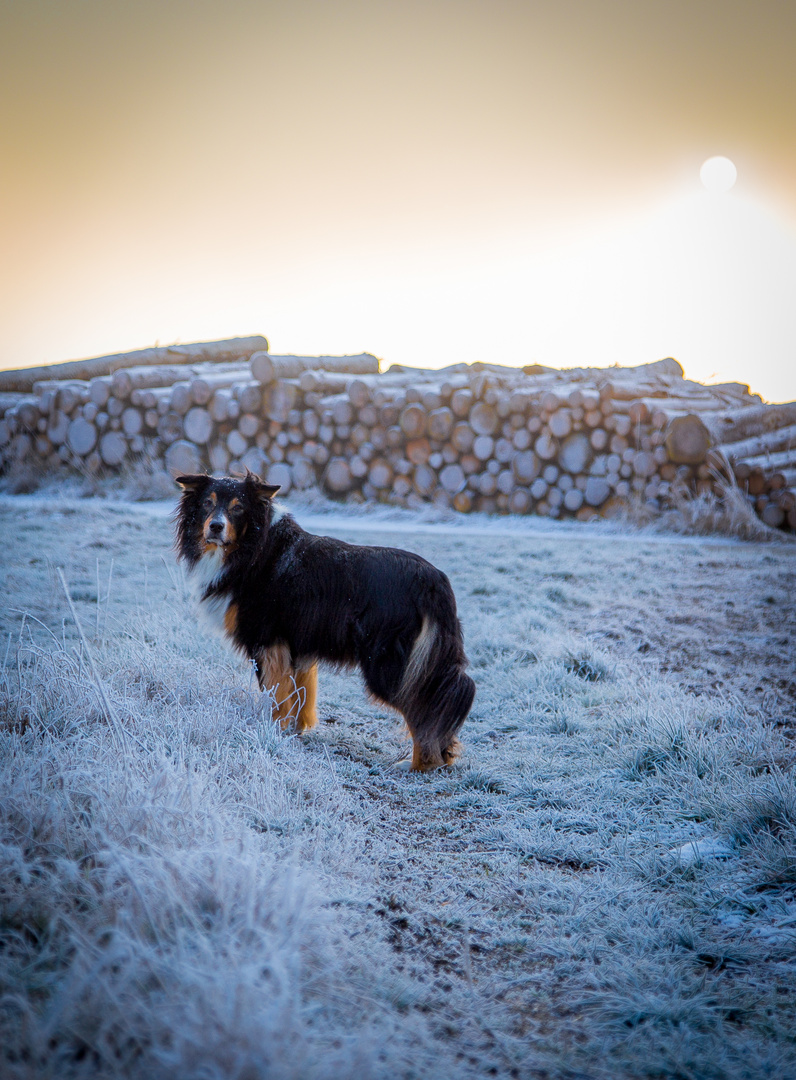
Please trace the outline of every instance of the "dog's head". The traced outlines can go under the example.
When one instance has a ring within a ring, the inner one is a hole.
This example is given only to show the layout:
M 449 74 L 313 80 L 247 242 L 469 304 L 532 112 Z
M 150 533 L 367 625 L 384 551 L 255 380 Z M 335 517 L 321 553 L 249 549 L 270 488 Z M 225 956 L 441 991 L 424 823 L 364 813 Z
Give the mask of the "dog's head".
M 204 474 L 176 476 L 175 481 L 184 490 L 176 514 L 177 547 L 179 556 L 193 565 L 206 554 L 219 555 L 224 559 L 244 545 L 258 542 L 270 521 L 272 513 L 271 501 L 279 489 L 279 485 L 268 485 L 252 472 L 241 478 L 226 477 L 216 478 Z

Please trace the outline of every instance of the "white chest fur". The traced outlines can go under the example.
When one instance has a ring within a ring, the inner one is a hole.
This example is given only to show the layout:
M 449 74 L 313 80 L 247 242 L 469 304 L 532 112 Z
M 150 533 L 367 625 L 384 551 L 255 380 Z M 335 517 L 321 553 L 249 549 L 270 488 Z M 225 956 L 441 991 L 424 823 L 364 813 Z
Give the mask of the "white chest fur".
M 202 614 L 214 629 L 224 633 L 224 620 L 230 601 L 229 596 L 224 594 L 201 600 L 206 590 L 217 583 L 223 574 L 224 566 L 221 549 L 214 545 L 209 547 L 202 557 L 189 573 L 189 580 L 197 601 L 201 601 L 199 608 Z

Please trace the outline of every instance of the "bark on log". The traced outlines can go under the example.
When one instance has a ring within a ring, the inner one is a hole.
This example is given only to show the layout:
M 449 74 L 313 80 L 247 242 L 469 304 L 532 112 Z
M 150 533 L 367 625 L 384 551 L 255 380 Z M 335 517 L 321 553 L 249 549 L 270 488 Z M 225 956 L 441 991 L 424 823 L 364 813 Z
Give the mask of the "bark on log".
M 275 379 L 296 378 L 303 372 L 309 370 L 320 370 L 336 373 L 347 373 L 353 375 L 379 374 L 379 363 L 376 357 L 366 353 L 349 356 L 329 356 L 307 357 L 288 355 L 272 355 L 265 351 L 257 351 L 250 358 L 250 368 L 253 378 L 266 385 L 272 383 Z
M 183 365 L 207 361 L 233 360 L 239 357 L 247 357 L 257 350 L 267 348 L 267 340 L 260 335 L 218 341 L 144 349 L 126 353 L 114 354 L 52 365 L 9 371 L 0 372 L 0 391 L 31 391 L 34 382 L 51 378 L 88 380 L 97 376 L 109 375 L 122 368 L 145 365 L 152 366 L 160 364 Z
M 684 373 L 682 366 L 673 358 L 669 357 L 658 361 L 624 368 L 589 368 L 553 369 L 544 369 L 545 373 L 552 373 L 556 375 L 565 376 L 572 380 L 589 381 L 605 380 L 607 376 L 612 380 L 620 379 L 635 380 L 648 379 L 679 380 L 683 379 Z
M 281 424 L 285 423 L 291 410 L 295 407 L 298 396 L 298 387 L 296 382 L 279 381 L 271 384 L 263 393 L 263 412 L 268 419 Z
M 775 453 L 757 455 L 753 457 L 744 456 L 743 463 L 754 468 L 759 468 L 765 472 L 792 468 L 796 468 L 796 448 Z
M 190 391 L 192 400 L 195 405 L 204 405 L 208 403 L 217 389 L 232 387 L 234 384 L 249 380 L 249 373 L 248 368 L 241 366 L 227 371 L 215 373 L 208 373 L 196 376 L 190 380 Z
M 787 425 L 796 424 L 796 402 L 738 409 L 717 417 L 705 418 L 705 422 L 715 444 L 721 446 L 777 430 Z
M 723 445 L 716 448 L 732 461 L 741 461 L 764 454 L 790 449 L 796 446 L 796 423 L 778 429 L 736 442 Z
M 339 394 L 347 391 L 350 380 L 346 374 L 337 374 L 322 370 L 313 370 L 309 369 L 299 373 L 298 380 L 300 389 L 304 392 L 316 392 L 325 396 Z
M 26 395 L 22 393 L 8 392 L 4 393 L 0 393 L 0 416 L 4 415 L 6 411 L 16 406 Z
M 111 377 L 111 391 L 118 399 L 127 400 L 130 396 L 133 390 L 168 386 L 185 377 L 185 367 L 170 365 L 139 366 L 119 369 Z

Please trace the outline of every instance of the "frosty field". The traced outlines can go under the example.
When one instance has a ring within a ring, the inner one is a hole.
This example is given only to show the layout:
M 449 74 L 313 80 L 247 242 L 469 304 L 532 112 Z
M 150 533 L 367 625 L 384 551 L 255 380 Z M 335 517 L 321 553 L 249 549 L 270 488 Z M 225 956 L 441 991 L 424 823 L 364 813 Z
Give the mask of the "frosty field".
M 447 571 L 456 593 L 478 696 L 461 733 L 465 754 L 455 769 L 411 776 L 390 768 L 409 748 L 400 719 L 366 698 L 357 674 L 320 673 L 319 727 L 303 739 L 276 730 L 243 662 L 198 619 L 171 549 L 171 526 L 166 507 L 21 497 L 1 500 L 2 580 L 0 702 L 0 1073 L 3 1077 L 358 1078 L 796 1078 L 796 545 L 671 537 L 592 526 L 416 526 L 411 518 L 328 517 L 326 530 L 345 539 L 410 548 Z M 61 568 L 83 632 L 76 625 L 57 568 Z

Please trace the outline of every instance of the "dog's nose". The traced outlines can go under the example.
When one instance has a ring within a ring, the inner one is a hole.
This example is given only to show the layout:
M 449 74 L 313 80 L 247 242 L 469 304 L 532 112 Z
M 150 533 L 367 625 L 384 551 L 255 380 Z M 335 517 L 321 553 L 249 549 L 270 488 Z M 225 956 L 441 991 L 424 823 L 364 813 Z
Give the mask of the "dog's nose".
M 221 534 L 224 526 L 222 521 L 214 520 L 209 523 L 208 531 L 210 535 L 216 536 Z

